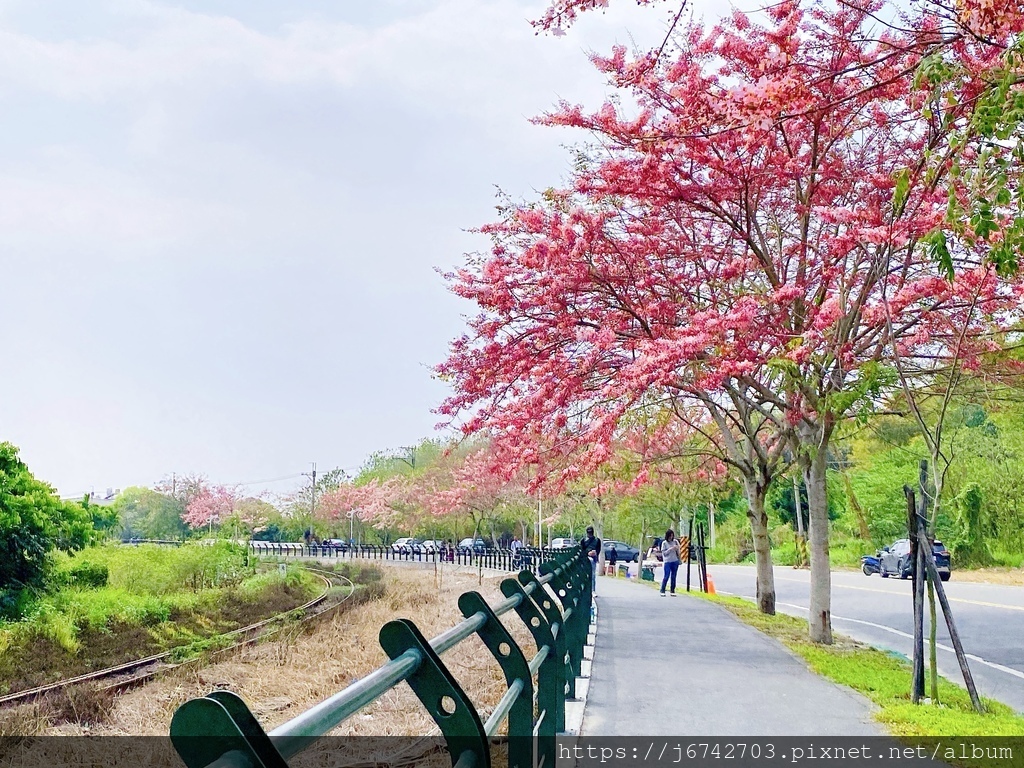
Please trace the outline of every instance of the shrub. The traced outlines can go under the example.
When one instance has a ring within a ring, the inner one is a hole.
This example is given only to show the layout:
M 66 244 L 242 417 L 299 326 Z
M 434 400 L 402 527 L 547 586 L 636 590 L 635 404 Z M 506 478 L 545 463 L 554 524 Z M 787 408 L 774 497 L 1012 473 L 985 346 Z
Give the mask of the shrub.
M 99 563 L 84 561 L 73 566 L 68 572 L 68 581 L 70 585 L 86 588 L 99 588 L 107 586 L 109 578 L 109 567 L 104 563 Z

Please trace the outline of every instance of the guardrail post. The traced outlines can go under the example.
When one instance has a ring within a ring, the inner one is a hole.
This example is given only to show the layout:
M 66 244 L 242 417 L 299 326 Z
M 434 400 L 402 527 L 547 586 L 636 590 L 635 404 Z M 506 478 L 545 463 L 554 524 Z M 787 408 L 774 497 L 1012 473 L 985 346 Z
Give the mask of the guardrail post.
M 468 752 L 473 760 L 471 764 L 475 768 L 490 768 L 490 755 L 483 725 L 472 703 L 431 646 L 411 621 L 404 619 L 389 621 L 382 627 L 379 638 L 381 646 L 391 659 L 396 659 L 411 651 L 420 655 L 420 662 L 416 670 L 405 679 L 440 729 L 446 740 L 452 765 L 462 761 L 463 755 Z
M 505 676 L 506 684 L 509 689 L 517 679 L 523 682 L 524 687 L 509 712 L 507 729 L 509 739 L 508 768 L 532 768 L 533 762 L 532 746 L 533 716 L 533 691 L 532 676 L 525 656 L 513 637 L 481 595 L 476 592 L 467 592 L 460 596 L 458 603 L 464 617 L 469 618 L 481 612 L 487 617 L 487 622 L 477 633 L 500 666 Z
M 550 585 L 563 606 L 563 616 L 566 627 L 566 644 L 574 679 L 570 685 L 574 695 L 575 678 L 582 674 L 583 650 L 586 644 L 589 627 L 590 613 L 584 603 L 585 580 L 577 562 L 572 559 L 557 568 L 554 563 L 545 563 L 540 570 L 542 575 L 552 573 Z
M 555 752 L 554 736 L 565 729 L 565 709 L 566 679 L 564 631 L 559 624 L 550 622 L 519 581 L 511 578 L 502 581 L 500 587 L 505 597 L 522 596 L 515 609 L 534 638 L 538 652 L 546 648 L 548 653 L 538 669 L 538 704 L 541 711 L 538 732 L 539 741 L 538 760 L 544 755 L 544 766 L 554 766 Z M 545 594 L 539 594 L 538 598 L 545 600 L 554 608 L 552 601 Z M 538 584 L 534 589 L 541 589 Z
M 564 666 L 563 676 L 566 684 L 561 688 L 564 697 L 575 698 L 575 678 L 576 674 L 570 651 L 570 645 L 574 640 L 567 625 L 572 616 L 566 616 L 558 605 L 533 573 L 528 571 L 521 571 L 518 576 L 519 581 L 525 586 L 534 583 L 534 598 L 549 624 L 559 627 L 556 639 L 559 662 Z
M 240 697 L 228 691 L 213 691 L 205 697 L 189 701 L 178 708 L 172 719 L 170 733 L 172 743 L 187 768 L 205 768 L 214 763 L 223 768 L 288 768 L 286 762 Z

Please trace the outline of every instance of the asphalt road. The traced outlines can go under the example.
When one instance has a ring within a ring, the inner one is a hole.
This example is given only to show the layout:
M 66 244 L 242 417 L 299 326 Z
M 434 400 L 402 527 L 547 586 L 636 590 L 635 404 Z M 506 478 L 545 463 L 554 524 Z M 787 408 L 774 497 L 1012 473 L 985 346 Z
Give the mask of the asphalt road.
M 975 681 L 981 694 L 1005 703 L 1024 714 L 1024 587 L 963 583 L 956 583 L 956 571 L 944 585 Z M 868 577 L 859 572 L 842 571 L 832 573 L 832 618 L 835 631 L 869 644 L 909 656 L 912 649 L 912 581 L 892 578 L 883 579 L 877 574 Z M 775 572 L 778 611 L 804 617 L 808 614 L 809 571 L 777 566 Z M 709 569 L 719 593 L 729 593 L 753 598 L 755 591 L 755 569 L 751 566 L 710 565 Z M 962 683 L 962 677 L 939 607 L 938 620 L 938 670 L 948 679 Z M 926 636 L 927 640 L 928 610 L 926 602 Z

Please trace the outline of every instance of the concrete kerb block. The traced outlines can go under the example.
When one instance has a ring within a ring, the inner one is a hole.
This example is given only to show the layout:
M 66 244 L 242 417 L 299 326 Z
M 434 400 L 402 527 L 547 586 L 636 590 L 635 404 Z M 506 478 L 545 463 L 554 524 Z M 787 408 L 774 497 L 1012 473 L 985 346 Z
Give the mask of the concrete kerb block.
M 590 679 L 592 671 L 598 620 L 598 610 L 596 599 L 593 604 L 592 620 L 589 627 L 587 642 L 583 650 L 583 659 L 581 665 L 581 676 L 576 678 L 575 690 L 576 694 L 576 699 L 566 699 L 565 730 L 559 737 L 579 737 L 582 726 L 589 689 Z

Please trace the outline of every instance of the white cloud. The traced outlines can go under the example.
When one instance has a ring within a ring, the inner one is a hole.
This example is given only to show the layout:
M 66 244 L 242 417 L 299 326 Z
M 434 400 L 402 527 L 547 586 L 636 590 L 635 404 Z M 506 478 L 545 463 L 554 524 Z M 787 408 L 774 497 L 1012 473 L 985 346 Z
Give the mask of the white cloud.
M 188 0 L 191 10 L 146 0 L 54 0 L 37 13 L 35 0 L 0 4 L 0 98 L 7 140 L 0 145 L 0 340 L 16 362 L 0 376 L 0 437 L 22 445 L 36 472 L 68 491 L 152 481 L 167 472 L 198 469 L 221 481 L 283 475 L 312 461 L 350 466 L 374 450 L 429 434 L 444 387 L 430 379 L 428 366 L 439 361 L 468 308 L 449 296 L 433 270 L 486 243 L 462 231 L 493 217 L 493 184 L 519 196 L 557 182 L 569 163 L 560 143 L 583 137 L 528 124 L 561 97 L 595 104 L 605 88 L 583 51 L 628 41 L 625 25 L 643 42 L 655 40 L 664 17 L 621 0 L 606 14 L 591 14 L 563 39 L 535 35 L 525 20 L 540 14 L 541 0 L 421 0 L 369 5 L 354 3 Z M 270 14 L 284 23 L 264 23 L 224 13 L 224 6 Z

